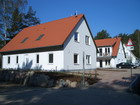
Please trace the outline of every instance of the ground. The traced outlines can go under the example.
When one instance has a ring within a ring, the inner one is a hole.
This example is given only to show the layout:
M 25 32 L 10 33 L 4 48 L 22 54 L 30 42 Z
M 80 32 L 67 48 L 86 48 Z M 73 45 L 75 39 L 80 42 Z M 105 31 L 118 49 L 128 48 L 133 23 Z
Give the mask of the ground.
M 56 88 L 43 88 L 31 87 L 17 86 L 13 86 L 15 85 L 9 86 L 1 85 L 0 88 L 0 105 L 87 105 L 85 104 L 90 105 L 140 105 L 140 96 L 137 95 L 127 91 L 128 87 L 131 82 L 131 74 L 130 70 L 120 70 L 119 72 L 115 70 L 114 71 L 108 70 L 107 71 L 103 70 L 97 70 L 98 75 L 99 74 L 98 78 L 99 77 L 103 79 L 99 82 L 88 88 L 60 88 L 62 89 Z M 133 76 L 140 74 L 140 70 L 138 69 L 134 69 L 133 72 Z

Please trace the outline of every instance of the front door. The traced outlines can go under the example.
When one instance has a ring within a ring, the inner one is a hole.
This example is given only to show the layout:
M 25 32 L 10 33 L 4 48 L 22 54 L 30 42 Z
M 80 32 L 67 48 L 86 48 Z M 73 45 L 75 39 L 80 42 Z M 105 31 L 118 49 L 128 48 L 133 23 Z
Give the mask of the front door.
M 102 68 L 102 60 L 98 61 L 100 62 L 100 68 Z

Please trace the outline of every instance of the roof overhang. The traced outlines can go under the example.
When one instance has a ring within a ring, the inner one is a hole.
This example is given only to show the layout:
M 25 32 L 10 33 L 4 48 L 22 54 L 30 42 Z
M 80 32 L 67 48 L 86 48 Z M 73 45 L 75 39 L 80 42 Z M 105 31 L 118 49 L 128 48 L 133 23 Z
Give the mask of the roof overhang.
M 54 51 L 63 50 L 63 45 L 57 45 L 55 46 L 50 46 L 44 47 L 34 48 L 28 49 L 16 50 L 10 51 L 0 52 L 2 55 L 16 54 L 28 53 L 37 52 L 41 52 L 50 51 Z

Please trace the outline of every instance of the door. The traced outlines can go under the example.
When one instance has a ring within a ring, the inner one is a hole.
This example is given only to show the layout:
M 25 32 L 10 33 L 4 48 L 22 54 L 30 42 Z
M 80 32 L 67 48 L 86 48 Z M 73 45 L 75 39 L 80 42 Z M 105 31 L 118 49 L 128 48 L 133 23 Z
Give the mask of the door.
M 102 68 L 102 60 L 98 61 L 100 62 L 100 68 Z

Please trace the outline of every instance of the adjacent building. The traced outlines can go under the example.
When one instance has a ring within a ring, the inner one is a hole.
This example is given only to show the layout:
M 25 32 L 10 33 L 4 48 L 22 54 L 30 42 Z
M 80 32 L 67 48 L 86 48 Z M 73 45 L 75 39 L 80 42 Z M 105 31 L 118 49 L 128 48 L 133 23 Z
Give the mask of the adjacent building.
M 132 51 L 127 48 L 125 44 L 123 45 L 126 55 L 126 62 L 135 64 L 138 63 L 138 59 L 132 52 Z
M 126 62 L 125 53 L 121 40 L 121 38 L 117 37 L 119 38 L 113 38 L 103 39 L 95 40 L 95 42 L 97 46 L 98 50 L 97 57 L 97 68 L 116 68 L 116 64 L 123 62 Z
M 96 67 L 96 51 L 97 49 L 91 32 L 85 17 L 82 13 L 79 15 L 73 16 L 66 18 L 61 19 L 38 25 L 30 27 L 24 29 L 18 34 L 7 44 L 3 47 L 0 51 L 2 55 L 2 68 L 7 69 L 29 69 L 50 70 L 80 70 L 84 68 L 85 69 L 95 69 Z M 111 52 L 111 47 L 110 50 Z

